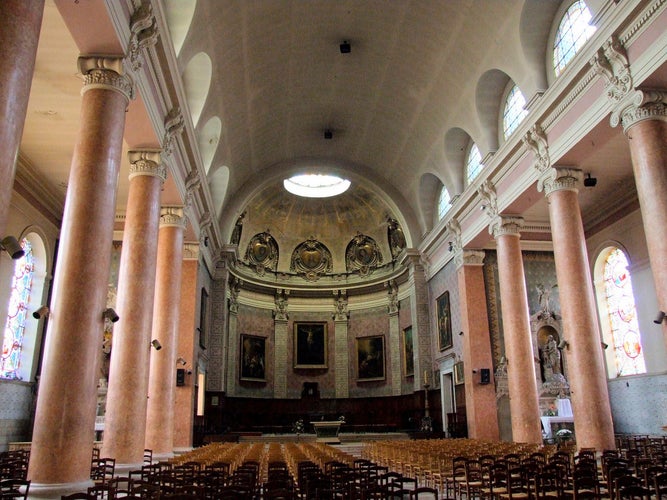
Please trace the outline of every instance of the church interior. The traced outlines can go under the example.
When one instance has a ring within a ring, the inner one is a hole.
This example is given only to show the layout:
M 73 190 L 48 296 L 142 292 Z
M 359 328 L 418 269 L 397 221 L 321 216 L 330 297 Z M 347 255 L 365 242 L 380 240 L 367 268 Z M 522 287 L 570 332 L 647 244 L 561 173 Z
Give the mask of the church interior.
M 197 462 L 200 498 L 423 498 L 500 498 L 457 476 L 455 456 L 524 454 L 591 456 L 599 465 L 599 498 L 615 498 L 605 459 L 634 460 L 633 476 L 644 478 L 637 451 L 648 465 L 667 467 L 667 23 L 665 0 L 102 0 L 3 0 L 0 4 L 0 43 L 7 56 L 0 86 L 0 317 L 4 322 L 0 368 L 0 481 L 20 481 L 21 498 L 59 498 L 91 488 L 88 498 L 116 498 L 104 476 L 95 476 L 91 463 L 113 462 L 116 478 L 159 465 L 160 475 Z M 240 477 L 256 462 L 255 482 L 268 482 L 272 462 L 290 470 L 290 492 L 246 491 L 229 479 L 209 491 L 211 478 Z M 393 474 L 416 481 L 398 497 L 379 478 Z M 327 487 L 309 486 L 306 463 L 316 468 Z M 163 484 L 162 498 L 182 498 Z M 654 494 L 659 485 L 651 478 L 642 487 Z M 17 478 L 8 464 L 22 464 Z M 133 498 L 157 498 L 152 490 Z

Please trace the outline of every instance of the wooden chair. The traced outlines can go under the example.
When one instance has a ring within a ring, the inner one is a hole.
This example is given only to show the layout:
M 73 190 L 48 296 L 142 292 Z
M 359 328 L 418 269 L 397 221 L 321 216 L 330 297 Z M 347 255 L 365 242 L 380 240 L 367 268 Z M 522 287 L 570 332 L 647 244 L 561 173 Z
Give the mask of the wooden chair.
M 658 473 L 653 478 L 653 492 L 657 500 L 661 500 L 663 497 L 667 498 L 667 473 Z
M 437 489 L 430 487 L 423 486 L 409 491 L 409 500 L 438 500 L 439 496 Z
M 0 480 L 0 497 L 2 500 L 17 499 L 27 499 L 31 481 L 26 479 L 12 478 Z

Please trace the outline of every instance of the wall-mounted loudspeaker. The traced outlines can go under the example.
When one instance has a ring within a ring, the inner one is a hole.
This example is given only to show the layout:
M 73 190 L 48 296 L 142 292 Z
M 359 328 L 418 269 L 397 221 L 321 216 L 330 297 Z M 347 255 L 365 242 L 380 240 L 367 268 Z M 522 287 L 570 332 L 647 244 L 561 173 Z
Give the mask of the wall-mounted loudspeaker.
M 186 370 L 181 368 L 177 368 L 176 385 L 179 386 L 184 386 L 185 384 L 185 380 Z
M 486 368 L 482 368 L 481 370 L 480 368 L 480 384 L 485 385 L 490 383 L 490 369 Z

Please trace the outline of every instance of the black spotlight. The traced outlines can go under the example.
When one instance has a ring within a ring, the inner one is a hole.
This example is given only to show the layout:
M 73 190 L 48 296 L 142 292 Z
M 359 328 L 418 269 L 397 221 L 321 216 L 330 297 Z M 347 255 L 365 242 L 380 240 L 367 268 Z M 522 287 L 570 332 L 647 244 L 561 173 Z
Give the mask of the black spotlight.
M 349 42 L 347 41 L 343 41 L 340 45 L 340 51 L 342 54 L 346 54 L 351 52 L 351 46 Z
M 597 178 L 593 178 L 590 173 L 586 173 L 587 177 L 583 180 L 583 183 L 585 187 L 595 187 L 597 183 Z
M 333 133 L 330 129 L 326 129 L 325 131 L 324 129 L 324 139 L 325 139 L 329 140 L 333 138 Z

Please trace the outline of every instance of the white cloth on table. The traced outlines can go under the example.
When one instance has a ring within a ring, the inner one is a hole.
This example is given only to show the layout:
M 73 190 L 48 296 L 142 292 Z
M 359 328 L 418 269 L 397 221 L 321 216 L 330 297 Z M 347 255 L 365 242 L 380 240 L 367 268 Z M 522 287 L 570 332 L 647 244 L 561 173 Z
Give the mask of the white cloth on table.
M 556 404 L 558 416 L 565 417 L 573 416 L 572 408 L 571 406 L 571 402 L 568 398 L 556 399 Z

